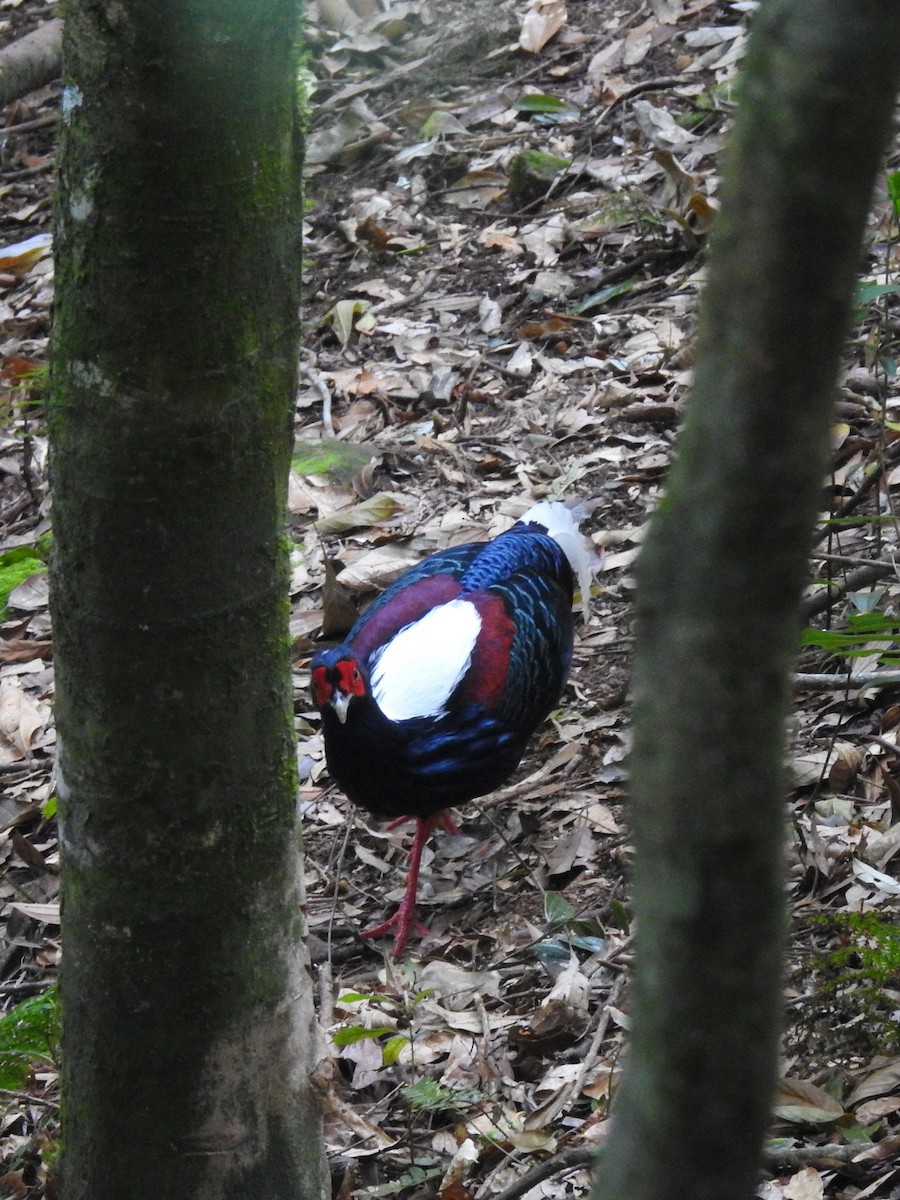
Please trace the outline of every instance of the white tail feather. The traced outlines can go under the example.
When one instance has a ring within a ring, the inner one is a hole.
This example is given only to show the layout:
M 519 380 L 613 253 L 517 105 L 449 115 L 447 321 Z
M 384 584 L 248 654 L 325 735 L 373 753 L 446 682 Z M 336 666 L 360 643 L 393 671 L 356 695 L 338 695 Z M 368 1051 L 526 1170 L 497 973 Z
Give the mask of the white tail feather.
M 543 501 L 526 511 L 519 519 L 522 523 L 532 523 L 540 525 L 559 543 L 570 563 L 579 583 L 583 620 L 588 621 L 591 589 L 594 574 L 602 560 L 586 537 L 580 532 L 576 515 L 585 515 L 558 501 Z

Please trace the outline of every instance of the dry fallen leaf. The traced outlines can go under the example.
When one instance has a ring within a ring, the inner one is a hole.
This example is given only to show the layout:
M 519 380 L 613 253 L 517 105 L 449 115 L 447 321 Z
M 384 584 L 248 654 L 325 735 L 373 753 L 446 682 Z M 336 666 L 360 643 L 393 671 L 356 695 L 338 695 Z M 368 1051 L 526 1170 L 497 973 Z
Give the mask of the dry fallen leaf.
M 37 571 L 19 584 L 10 592 L 7 603 L 10 608 L 22 612 L 34 612 L 47 607 L 49 600 L 49 576 L 46 570 Z
M 519 256 L 525 252 L 519 241 L 511 233 L 498 229 L 494 226 L 490 226 L 478 235 L 477 243 L 488 248 L 499 248 L 507 251 L 515 256 Z
M 683 14 L 685 6 L 685 0 L 650 0 L 650 8 L 658 22 L 665 24 L 675 24 Z
M 533 53 L 539 52 L 554 35 L 563 27 L 567 20 L 566 4 L 559 0 L 550 0 L 549 3 L 537 3 L 524 15 L 518 43 L 523 50 Z
M 590 980 L 581 972 L 578 957 L 572 952 L 569 963 L 560 974 L 553 987 L 531 1018 L 530 1031 L 536 1039 L 572 1042 L 583 1036 L 589 1022 Z
M 354 319 L 367 313 L 371 306 L 370 301 L 359 299 L 338 301 L 322 318 L 323 322 L 332 322 L 336 333 L 340 341 L 342 348 L 346 348 L 354 330 Z
M 889 1059 L 877 1058 L 870 1067 L 859 1075 L 856 1083 L 847 1099 L 848 1106 L 852 1107 L 864 1100 L 890 1094 L 900 1088 L 900 1058 Z
M 819 1172 L 814 1168 L 810 1166 L 802 1169 L 792 1176 L 783 1189 L 784 1200 L 821 1200 L 824 1196 L 824 1182 Z
M 405 547 L 398 545 L 385 545 L 365 552 L 342 570 L 338 576 L 338 582 L 352 591 L 370 591 L 386 587 L 396 579 L 407 569 L 418 561 L 421 556 Z
M 900 881 L 891 876 L 872 867 L 858 859 L 854 858 L 851 865 L 854 877 L 862 884 L 886 896 L 900 896 Z
M 356 529 L 369 527 L 388 520 L 402 510 L 402 505 L 396 496 L 386 493 L 378 493 L 365 500 L 348 508 L 342 509 L 323 517 L 314 524 L 319 534 L 340 534 Z
M 827 1092 L 815 1085 L 799 1079 L 786 1078 L 779 1081 L 773 1113 L 780 1118 L 793 1123 L 818 1125 L 831 1124 L 840 1119 L 845 1113 L 841 1104 Z
M 681 127 L 668 109 L 660 107 L 647 100 L 636 100 L 633 107 L 635 119 L 646 139 L 660 150 L 671 150 L 684 147 L 695 140 L 694 135 Z
M 327 639 L 342 636 L 350 630 L 358 617 L 359 613 L 347 590 L 337 581 L 334 565 L 331 559 L 325 556 L 323 560 L 323 592 L 322 635 Z
M 36 921 L 46 924 L 60 925 L 60 902 L 40 903 L 28 903 L 13 901 L 12 906 L 15 910 Z
M 478 1160 L 479 1154 L 476 1144 L 471 1138 L 466 1138 L 459 1146 L 455 1153 L 439 1186 L 438 1193 L 442 1200 L 469 1200 L 471 1192 L 463 1185 L 462 1181 Z
M 446 1007 L 452 1011 L 461 1011 L 470 1005 L 474 997 L 496 997 L 500 995 L 501 977 L 498 971 L 471 971 L 443 960 L 434 960 L 427 963 L 418 980 L 422 987 L 432 989 Z
M 52 243 L 51 234 L 39 234 L 23 241 L 4 247 L 0 247 L 0 271 L 16 275 L 24 274 L 38 261 L 45 255 L 49 253 Z
M 15 677 L 9 676 L 0 681 L 0 763 L 16 762 L 28 756 L 34 734 L 50 719 L 50 707 L 46 703 L 34 701 L 24 690 L 20 682 Z
M 52 658 L 53 652 L 53 643 L 48 640 L 43 640 L 11 637 L 0 640 L 0 662 L 11 663 L 27 663 L 39 658 Z
M 505 195 L 508 184 L 507 176 L 497 171 L 484 169 L 469 172 L 455 181 L 445 192 L 445 201 L 460 207 L 472 209 L 485 209 Z

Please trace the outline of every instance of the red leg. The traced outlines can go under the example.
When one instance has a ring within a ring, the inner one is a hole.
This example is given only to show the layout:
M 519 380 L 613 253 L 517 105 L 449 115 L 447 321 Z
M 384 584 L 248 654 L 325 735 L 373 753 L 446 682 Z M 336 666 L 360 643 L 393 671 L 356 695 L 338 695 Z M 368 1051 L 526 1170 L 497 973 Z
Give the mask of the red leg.
M 434 819 L 436 823 L 440 823 L 446 831 L 452 835 L 459 835 L 459 830 L 451 814 L 449 808 L 434 814 Z M 412 820 L 417 820 L 417 818 L 402 816 L 391 821 L 384 827 L 388 830 L 393 830 L 403 825 Z
M 410 852 L 405 894 L 396 912 L 387 920 L 363 932 L 362 936 L 368 938 L 381 936 L 396 927 L 392 956 L 399 959 L 412 930 L 420 936 L 427 936 L 429 929 L 416 918 L 416 894 L 422 855 L 431 831 L 439 824 L 453 833 L 458 831 L 447 811 L 442 811 L 427 818 L 416 818 L 416 828 L 414 840 Z M 402 818 L 387 827 L 393 828 L 410 818 Z

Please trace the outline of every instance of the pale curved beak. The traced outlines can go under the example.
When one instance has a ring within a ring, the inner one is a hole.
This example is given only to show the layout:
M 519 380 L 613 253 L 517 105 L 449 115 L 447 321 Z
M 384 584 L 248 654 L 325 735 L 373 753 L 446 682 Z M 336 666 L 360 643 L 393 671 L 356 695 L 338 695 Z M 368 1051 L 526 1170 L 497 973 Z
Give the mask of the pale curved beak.
M 345 724 L 347 719 L 347 715 L 352 696 L 343 692 L 336 691 L 333 696 L 331 702 L 333 708 L 341 724 Z

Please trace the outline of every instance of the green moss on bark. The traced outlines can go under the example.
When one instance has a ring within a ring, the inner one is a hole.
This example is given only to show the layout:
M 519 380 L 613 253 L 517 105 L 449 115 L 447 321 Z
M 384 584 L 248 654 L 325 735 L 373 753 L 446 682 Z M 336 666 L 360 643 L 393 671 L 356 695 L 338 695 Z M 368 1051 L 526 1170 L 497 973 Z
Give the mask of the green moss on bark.
M 635 668 L 636 725 L 633 772 L 638 938 L 633 1044 L 609 1145 L 595 1187 L 594 1200 L 701 1200 L 753 1196 L 777 1061 L 781 985 L 783 821 L 783 735 L 799 603 L 823 471 L 834 381 L 871 190 L 886 136 L 900 69 L 900 7 L 888 0 L 763 0 L 754 23 L 703 309 L 696 376 L 667 499 L 655 516 L 638 565 L 638 650 Z
M 307 1077 L 318 1051 L 297 920 L 303 900 L 299 868 L 287 629 L 287 564 L 283 527 L 296 364 L 301 215 L 295 89 L 296 0 L 250 5 L 234 0 L 137 0 L 125 7 L 73 0 L 67 8 L 52 402 L 55 541 L 53 603 L 57 651 L 63 847 L 65 1102 L 64 1190 L 68 1200 L 171 1195 L 242 1196 L 249 1178 L 265 1178 L 267 1196 L 319 1199 L 325 1187 L 317 1102 Z

